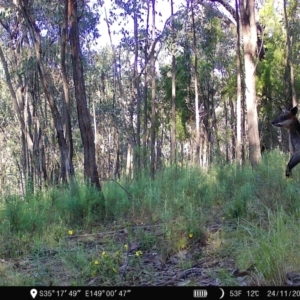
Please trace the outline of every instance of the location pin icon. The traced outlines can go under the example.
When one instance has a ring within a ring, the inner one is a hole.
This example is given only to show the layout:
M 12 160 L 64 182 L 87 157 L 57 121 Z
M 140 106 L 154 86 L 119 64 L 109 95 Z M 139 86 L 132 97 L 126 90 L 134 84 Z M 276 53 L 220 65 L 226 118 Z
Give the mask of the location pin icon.
M 37 295 L 37 290 L 36 289 L 32 289 L 31 288 L 30 293 L 33 299 L 35 299 L 35 298 Z

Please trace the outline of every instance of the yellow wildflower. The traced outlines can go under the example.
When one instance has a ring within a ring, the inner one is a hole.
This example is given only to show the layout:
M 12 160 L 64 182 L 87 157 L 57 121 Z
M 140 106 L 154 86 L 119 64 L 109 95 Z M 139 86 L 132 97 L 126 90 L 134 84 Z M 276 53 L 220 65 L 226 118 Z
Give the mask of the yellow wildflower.
M 189 238 L 192 238 L 193 237 L 193 233 L 190 233 L 189 236 Z
M 138 257 L 142 255 L 142 251 L 138 250 L 139 251 L 136 251 L 135 255 Z
M 73 230 L 69 230 L 68 233 L 69 235 L 73 235 Z
M 105 251 L 102 252 L 102 257 L 106 257 L 107 256 Z
M 95 265 L 98 265 L 99 263 L 96 259 L 94 262 Z

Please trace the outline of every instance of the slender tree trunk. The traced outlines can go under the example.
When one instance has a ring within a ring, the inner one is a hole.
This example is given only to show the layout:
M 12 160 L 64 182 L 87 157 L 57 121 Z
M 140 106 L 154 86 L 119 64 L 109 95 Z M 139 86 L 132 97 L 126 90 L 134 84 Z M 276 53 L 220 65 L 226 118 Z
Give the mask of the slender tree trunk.
M 214 129 L 215 142 L 216 146 L 217 152 L 218 156 L 221 152 L 220 143 L 219 132 L 217 124 L 217 118 L 216 113 L 214 108 L 213 113 L 213 120 L 212 125 Z M 215 156 L 213 153 L 214 149 L 211 149 L 211 162 L 215 161 L 214 160 L 214 156 Z
M 225 118 L 225 128 L 228 129 L 228 108 L 227 101 L 226 99 L 224 104 Z M 229 139 L 227 137 L 227 131 L 226 134 L 226 163 L 230 162 L 229 161 Z
M 243 163 L 242 162 L 241 157 L 241 130 L 242 132 L 241 124 L 241 120 L 242 120 L 241 116 L 242 112 L 241 107 L 242 92 L 241 75 L 242 77 L 241 70 L 241 53 L 240 48 L 241 50 L 240 41 L 240 27 L 239 8 L 239 4 L 238 0 L 235 0 L 236 10 L 236 20 L 237 24 L 236 31 L 237 29 L 236 50 L 236 59 L 237 81 L 237 95 L 236 116 L 236 147 L 235 145 L 236 159 L 239 164 Z
M 34 143 L 33 149 L 34 147 L 33 154 L 31 160 L 33 161 L 34 169 L 32 165 L 32 173 L 36 172 L 37 181 L 33 181 L 38 183 L 38 187 L 41 187 L 42 183 L 47 181 L 47 177 L 46 164 L 45 160 L 44 145 L 42 131 L 40 124 L 39 114 L 38 114 L 36 98 L 33 98 L 34 93 L 30 93 L 26 88 L 25 95 L 25 103 L 29 103 L 24 106 L 29 110 L 27 114 L 30 121 L 28 119 L 28 125 L 34 129 L 32 134 Z M 34 91 L 33 84 L 31 81 L 31 86 Z
M 147 128 L 148 120 L 147 116 L 148 106 L 147 101 L 148 103 L 148 70 L 147 65 L 145 65 L 144 76 L 144 81 L 143 102 L 143 142 L 142 140 L 143 146 L 143 164 L 145 169 L 147 166 L 148 159 L 147 152 L 147 132 L 148 132 Z M 147 9 L 146 26 L 146 37 L 144 49 L 144 56 L 145 64 L 147 64 L 148 58 L 148 49 L 149 43 L 148 39 L 149 27 L 149 22 L 150 8 L 149 1 L 151 0 L 146 1 L 147 5 Z
M 151 131 L 151 142 L 150 148 L 151 146 L 151 151 L 150 155 L 151 157 L 151 161 L 150 168 L 151 178 L 154 179 L 155 172 L 156 166 L 155 143 L 156 133 L 156 80 L 155 75 L 156 77 L 155 64 L 155 53 L 154 49 L 153 49 L 150 54 L 151 77 Z M 156 35 L 155 30 L 156 32 L 155 17 L 156 12 L 155 9 L 155 1 L 157 0 L 152 0 L 152 42 L 154 42 L 156 37 Z
M 230 100 L 229 98 L 230 110 L 231 115 L 230 120 L 230 126 L 232 130 L 231 134 L 232 144 L 231 150 L 232 148 L 231 155 L 232 161 L 234 160 L 236 156 L 235 157 L 236 151 L 235 152 L 236 138 L 236 134 L 235 136 L 236 130 L 236 125 L 234 119 L 235 119 L 235 115 L 234 104 L 231 98 Z
M 127 153 L 126 166 L 125 175 L 126 173 L 126 178 L 131 179 L 132 179 L 132 170 L 133 160 L 133 156 L 132 152 L 133 152 L 132 146 L 130 142 L 128 142 L 127 147 Z
M 174 13 L 173 0 L 170 1 L 171 5 L 171 14 L 173 18 L 172 19 L 172 46 L 171 44 L 172 50 L 172 94 L 171 107 L 172 105 L 171 112 L 171 163 L 175 163 L 176 161 L 176 70 L 174 49 L 175 45 L 175 32 L 174 17 Z
M 162 155 L 162 148 L 164 136 L 164 127 L 162 124 L 161 129 L 161 135 L 159 138 L 159 133 L 157 134 L 156 147 L 156 170 L 157 170 L 161 169 L 163 164 Z
M 13 103 L 14 110 L 17 116 L 19 123 L 21 131 L 22 151 L 22 161 L 23 171 L 26 179 L 30 176 L 29 173 L 30 172 L 29 167 L 28 156 L 29 152 L 33 155 L 33 141 L 31 136 L 28 131 L 28 127 L 27 127 L 21 110 L 18 102 L 16 93 L 13 87 L 8 67 L 7 62 L 5 58 L 1 46 L 0 49 L 0 57 L 4 71 L 6 80 Z
M 295 87 L 294 69 L 292 59 L 292 43 L 291 41 L 292 37 L 290 36 L 289 23 L 286 6 L 287 1 L 283 0 L 284 10 L 285 23 L 286 33 L 286 48 L 287 48 L 286 52 L 285 73 L 286 95 L 286 100 L 287 106 L 288 108 L 291 101 L 293 103 L 291 103 L 293 107 L 297 105 L 297 97 Z
M 115 127 L 114 132 L 114 154 L 113 171 L 113 178 L 115 179 L 120 178 L 120 167 L 119 150 L 118 131 Z
M 191 5 L 192 11 L 193 41 L 193 50 L 195 59 L 194 66 L 194 79 L 195 99 L 195 113 L 196 141 L 196 155 L 195 153 L 196 164 L 200 164 L 200 122 L 199 109 L 198 88 L 198 59 L 197 52 L 196 31 L 195 25 L 194 6 L 194 1 L 192 1 Z
M 68 11 L 68 4 L 69 3 L 65 2 L 63 22 L 61 32 L 61 68 L 63 88 L 63 109 L 62 113 L 63 117 L 63 121 L 65 124 L 65 136 L 68 147 L 69 153 L 69 162 L 73 161 L 73 144 L 71 124 L 70 109 L 70 105 L 69 88 L 67 72 L 66 63 L 66 51 L 67 41 Z M 73 181 L 74 169 L 73 164 L 70 164 L 70 180 Z
M 241 106 L 242 106 L 241 111 L 242 132 L 242 137 L 241 156 L 242 162 L 243 164 L 246 160 L 247 137 L 246 132 L 247 121 L 246 114 L 247 109 L 246 106 L 245 93 L 242 93 Z
M 42 84 L 46 99 L 49 104 L 56 131 L 60 152 L 60 176 L 65 183 L 73 168 L 72 161 L 69 161 L 69 155 L 68 146 L 64 135 L 63 126 L 60 114 L 56 104 L 50 92 L 49 87 L 48 80 L 46 76 L 46 71 L 42 59 L 41 54 L 42 52 L 40 31 L 35 22 L 34 17 L 30 13 L 30 7 L 22 5 L 26 2 L 23 1 L 20 8 L 26 21 L 28 25 L 29 32 L 32 40 L 34 44 L 35 52 L 39 75 L 41 79 Z
M 138 26 L 138 15 L 139 9 L 137 6 L 137 0 L 134 0 L 134 34 L 135 46 L 134 51 L 135 55 L 134 64 L 134 88 L 133 97 L 136 98 L 136 103 L 137 107 L 136 114 L 137 121 L 136 126 L 137 126 L 136 131 L 136 149 L 134 149 L 134 153 L 135 159 L 134 164 L 136 164 L 136 169 L 139 171 L 141 168 L 141 154 L 140 150 L 141 144 L 141 118 L 140 114 L 141 102 L 141 96 L 139 84 L 138 62 L 139 50 Z
M 147 141 L 148 127 L 147 129 L 148 121 L 147 113 L 148 111 L 148 71 L 147 67 L 145 68 L 144 81 L 143 101 L 143 135 L 142 139 L 143 149 L 143 164 L 144 168 L 146 168 L 148 164 L 147 147 Z M 145 58 L 147 55 L 147 50 L 145 50 Z
M 97 152 L 98 138 L 97 128 L 96 113 L 95 104 L 95 100 L 94 98 L 92 102 L 93 106 L 93 119 L 94 135 L 95 151 L 96 151 L 95 153 Z M 96 154 L 95 157 L 96 165 L 98 165 L 97 156 Z M 109 127 L 108 131 L 110 129 Z
M 94 137 L 89 115 L 87 104 L 82 61 L 81 55 L 82 56 L 79 40 L 78 15 L 77 14 L 77 0 L 66 0 L 68 3 L 68 7 L 70 30 L 70 42 L 72 50 L 73 77 L 75 89 L 75 95 L 77 106 L 78 119 L 84 151 L 84 171 L 85 177 L 89 179 L 92 185 L 94 185 L 97 189 L 101 189 L 99 177 L 96 163 L 95 148 Z
M 110 28 L 110 24 L 109 24 L 106 11 L 105 12 L 106 20 L 108 32 L 110 40 L 110 42 L 113 54 L 114 66 L 114 75 L 117 81 L 118 87 L 119 85 L 119 90 L 121 101 L 121 111 L 122 117 L 124 122 L 123 125 L 125 129 L 125 133 L 128 135 L 127 140 L 128 138 L 128 143 L 130 143 L 130 149 L 132 149 L 134 144 L 133 139 L 133 134 L 134 134 L 133 130 L 133 126 L 127 125 L 130 124 L 130 120 L 126 114 L 126 98 L 127 98 L 124 92 L 121 76 L 120 72 L 118 72 L 118 68 L 117 55 L 115 48 L 113 44 L 111 32 Z M 131 164 L 131 159 L 127 160 L 126 164 Z M 128 168 L 126 166 L 126 170 L 130 167 L 128 165 Z M 132 151 L 128 152 L 131 153 Z M 127 155 L 126 158 L 128 157 Z
M 261 158 L 260 143 L 258 127 L 258 117 L 256 99 L 256 94 L 255 71 L 256 68 L 255 63 L 257 32 L 255 18 L 255 0 L 241 0 L 240 5 L 241 19 L 242 23 L 244 46 L 245 77 L 246 98 L 247 110 L 248 129 L 249 143 L 249 158 L 252 166 L 256 165 L 260 162 Z
M 23 118 L 21 110 L 19 106 L 16 94 L 12 84 L 10 74 L 8 68 L 7 62 L 6 61 L 1 46 L 0 49 L 0 57 L 5 74 L 6 80 L 13 102 L 14 109 L 19 121 L 21 129 L 29 143 L 28 145 L 30 148 L 32 152 L 33 148 L 33 142 L 29 133 L 26 129 L 24 118 Z
M 202 166 L 205 168 L 209 167 L 208 166 L 208 157 L 207 153 L 208 147 L 208 132 L 207 128 L 203 123 L 203 127 L 202 132 L 203 132 L 202 147 L 202 154 L 201 152 L 202 160 Z

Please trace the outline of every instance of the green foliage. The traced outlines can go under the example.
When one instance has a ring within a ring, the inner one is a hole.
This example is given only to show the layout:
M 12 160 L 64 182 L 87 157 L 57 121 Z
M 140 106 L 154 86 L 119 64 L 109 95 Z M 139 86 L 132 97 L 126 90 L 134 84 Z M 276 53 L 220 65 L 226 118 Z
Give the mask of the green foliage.
M 130 206 L 130 200 L 127 195 L 125 190 L 122 189 L 117 183 L 113 181 L 109 181 L 104 185 L 103 190 L 105 197 L 106 217 L 116 216 L 119 217 L 123 217 L 122 212 L 125 212 L 124 213 L 128 211 Z M 121 182 L 122 186 L 123 182 Z
M 11 233 L 19 233 L 30 232 L 33 234 L 41 235 L 47 228 L 56 222 L 70 226 L 81 226 L 84 224 L 88 225 L 100 219 L 103 214 L 104 207 L 102 195 L 92 187 L 83 185 L 77 187 L 77 192 L 71 195 L 68 189 L 63 189 L 51 188 L 46 193 L 41 191 L 34 194 L 29 194 L 22 200 L 16 196 L 6 196 L 4 208 L 1 212 L 3 221 L 6 222 Z
M 299 261 L 299 241 L 298 237 L 299 233 L 299 227 L 297 219 L 286 214 L 284 210 L 279 210 L 275 213 L 269 213 L 266 221 L 267 231 L 262 228 L 251 226 L 250 224 L 240 229 L 244 231 L 244 236 L 238 259 L 238 265 L 242 268 L 254 267 L 257 273 L 257 277 L 263 278 L 263 284 L 270 285 L 284 285 L 286 281 L 286 276 L 287 272 L 292 271 L 299 270 L 300 266 Z
M 142 279 L 155 284 L 152 266 L 146 263 L 153 253 L 160 253 L 159 261 L 167 262 L 183 251 L 189 251 L 199 243 L 206 247 L 197 251 L 190 258 L 180 258 L 178 262 L 182 268 L 189 268 L 205 257 L 211 256 L 219 260 L 229 256 L 240 270 L 251 270 L 249 281 L 265 285 L 281 285 L 285 283 L 286 273 L 300 270 L 299 244 L 298 239 L 300 210 L 299 189 L 300 172 L 296 167 L 293 171 L 293 179 L 287 180 L 284 175 L 284 170 L 288 157 L 277 150 L 263 154 L 262 163 L 253 170 L 250 165 L 224 164 L 215 163 L 208 171 L 190 167 L 182 168 L 176 165 L 161 170 L 152 181 L 145 170 L 131 182 L 121 180 L 117 182 L 109 181 L 102 186 L 105 200 L 105 216 L 103 209 L 103 202 L 101 194 L 90 186 L 78 183 L 72 192 L 62 187 L 31 193 L 23 199 L 11 195 L 4 198 L 0 209 L 0 253 L 3 258 L 25 258 L 30 254 L 33 258 L 36 278 L 23 274 L 21 269 L 14 273 L 10 267 L 0 270 L 1 284 L 14 283 L 24 285 L 44 285 L 50 283 L 52 274 L 61 273 L 68 274 L 67 284 L 72 285 L 84 285 L 88 283 L 106 285 L 142 283 Z M 220 279 L 223 284 L 238 285 L 238 281 L 224 267 L 210 270 L 211 277 Z M 210 228 L 217 225 L 219 229 L 214 232 Z M 54 284 L 62 284 L 56 278 Z M 96 239 L 101 236 L 101 243 Z
M 77 186 L 77 192 L 73 195 L 65 193 L 63 198 L 60 194 L 54 194 L 58 191 L 53 190 L 54 198 L 52 195 L 52 202 L 53 206 L 58 208 L 61 213 L 60 217 L 64 216 L 64 221 L 70 226 L 78 225 L 82 226 L 84 224 L 88 226 L 97 220 L 101 219 L 104 215 L 104 200 L 102 194 L 94 188 L 86 185 Z
M 176 130 L 177 138 L 180 140 L 186 139 L 188 134 L 187 132 L 186 125 L 187 120 L 192 116 L 191 113 L 186 104 L 186 101 L 188 97 L 188 92 L 186 88 L 190 76 L 187 72 L 186 60 L 184 60 L 182 56 L 176 59 Z M 165 92 L 164 100 L 165 104 L 164 106 L 166 111 L 171 111 L 171 91 L 172 86 L 171 75 L 171 66 L 165 66 L 161 68 L 162 78 L 160 84 Z M 169 124 L 170 129 L 171 118 L 171 114 L 167 113 Z

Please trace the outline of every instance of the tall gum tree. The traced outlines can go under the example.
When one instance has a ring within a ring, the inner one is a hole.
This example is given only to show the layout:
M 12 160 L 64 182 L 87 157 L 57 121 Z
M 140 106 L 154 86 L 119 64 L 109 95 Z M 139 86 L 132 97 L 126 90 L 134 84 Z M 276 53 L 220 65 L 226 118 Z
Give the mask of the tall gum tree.
M 171 0 L 170 3 L 171 7 L 172 25 L 172 42 L 171 46 L 172 60 L 172 66 L 171 64 L 172 72 L 172 80 L 171 111 L 171 159 L 171 163 L 175 163 L 176 161 L 176 73 L 175 52 L 175 34 L 174 13 L 174 9 L 173 0 Z
M 195 21 L 194 6 L 195 4 L 193 0 L 191 3 L 192 20 L 193 40 L 194 63 L 194 79 L 195 99 L 195 112 L 196 142 L 196 152 L 195 159 L 196 163 L 200 165 L 200 124 L 199 109 L 199 105 L 198 84 L 198 64 L 197 45 L 196 34 Z
M 292 48 L 292 39 L 290 31 L 290 24 L 287 11 L 287 1 L 283 0 L 284 12 L 285 23 L 286 37 L 286 52 L 285 73 L 286 95 L 286 103 L 288 107 L 291 103 L 293 107 L 297 105 L 297 98 L 295 86 L 294 69 L 293 61 Z M 290 5 L 292 6 L 291 11 L 296 10 L 297 6 L 297 1 L 291 1 Z
M 96 162 L 94 136 L 90 120 L 87 102 L 84 78 L 81 49 L 79 39 L 79 33 L 77 7 L 77 0 L 66 0 L 68 3 L 68 15 L 70 30 L 69 38 L 70 37 L 73 71 L 73 78 L 75 89 L 75 94 L 80 132 L 84 149 L 84 174 L 86 178 L 90 180 L 91 184 L 95 186 L 97 189 L 101 190 L 100 182 Z
M 255 0 L 239 0 L 239 7 L 242 29 L 242 33 L 244 49 L 245 84 L 245 91 L 248 127 L 249 147 L 249 159 L 252 166 L 256 165 L 261 161 L 260 140 L 259 138 L 258 123 L 257 102 L 256 97 L 256 84 L 255 80 L 256 64 L 255 58 L 257 55 L 256 51 L 257 47 L 257 26 L 255 18 Z M 212 2 L 217 2 L 224 6 L 230 13 L 236 21 L 236 14 L 235 9 L 230 6 L 225 0 L 209 0 Z
M 154 51 L 151 51 L 150 57 L 151 75 L 151 146 L 150 144 L 151 151 L 150 149 L 151 162 L 150 166 L 151 178 L 154 179 L 154 178 L 156 167 L 155 143 L 156 129 L 156 80 L 155 76 L 156 72 L 155 67 L 155 55 Z M 154 41 L 156 37 L 156 27 L 155 22 L 156 20 L 155 15 L 156 17 L 155 4 L 155 0 L 152 0 L 152 41 Z
M 256 91 L 255 74 L 256 66 L 255 62 L 257 39 L 257 30 L 255 18 L 255 0 L 240 0 L 240 9 L 244 49 L 245 80 L 245 91 L 247 110 L 248 129 L 249 143 L 249 157 L 251 165 L 254 166 L 260 162 L 261 158 L 260 143 L 258 127 L 258 119 L 256 95 Z
M 241 63 L 240 38 L 240 22 L 238 4 L 239 6 L 238 0 L 235 0 L 236 12 L 236 20 L 237 24 L 236 29 L 237 33 L 236 44 L 236 55 L 237 85 L 237 95 L 236 116 L 236 158 L 237 162 L 241 164 L 241 132 L 242 122 L 241 117 L 242 115 L 241 108 L 242 92 L 241 75 L 242 70 Z

